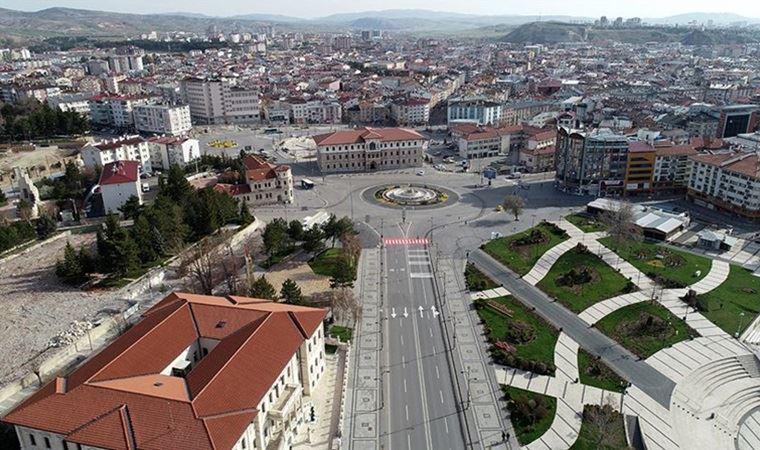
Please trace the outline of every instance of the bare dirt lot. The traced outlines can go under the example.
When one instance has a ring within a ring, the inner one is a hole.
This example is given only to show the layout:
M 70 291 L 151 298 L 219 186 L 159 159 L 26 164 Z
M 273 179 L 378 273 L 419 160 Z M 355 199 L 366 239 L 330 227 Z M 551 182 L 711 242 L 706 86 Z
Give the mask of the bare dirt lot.
M 55 261 L 62 256 L 67 240 L 76 248 L 83 244 L 92 244 L 95 238 L 94 233 L 72 235 L 55 241 L 9 261 L 0 261 L 0 355 L 0 385 L 22 376 L 33 368 L 33 364 L 47 351 L 51 352 L 47 344 L 56 335 L 67 330 L 73 322 L 85 320 L 96 321 L 128 307 L 127 301 L 116 300 L 113 292 L 86 292 L 67 286 L 59 281 L 54 272 Z

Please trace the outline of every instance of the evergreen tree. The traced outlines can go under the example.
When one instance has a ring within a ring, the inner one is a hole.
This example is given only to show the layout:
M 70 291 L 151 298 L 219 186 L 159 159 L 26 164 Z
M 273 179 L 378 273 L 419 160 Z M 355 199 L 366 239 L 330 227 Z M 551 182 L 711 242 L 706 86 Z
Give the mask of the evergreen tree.
M 84 273 L 80 263 L 80 259 L 76 251 L 69 241 L 64 248 L 64 256 L 62 260 L 58 260 L 55 267 L 55 272 L 58 277 L 68 283 L 75 284 L 82 281 Z
M 138 249 L 138 253 L 140 261 L 145 264 L 155 261 L 162 252 L 161 238 L 159 232 L 158 237 L 154 232 L 154 227 L 144 215 L 140 215 L 136 220 L 131 230 L 132 237 Z
M 301 241 L 303 237 L 304 229 L 302 223 L 298 220 L 293 220 L 289 222 L 287 232 L 290 238 L 294 241 Z
M 282 218 L 277 218 L 267 224 L 262 234 L 262 238 L 265 250 L 271 260 L 271 257 L 280 253 L 289 245 L 289 238 L 287 232 L 287 224 Z
M 4 206 L 7 205 L 8 201 L 7 197 L 5 193 L 1 188 L 0 190 L 0 206 Z
M 251 287 L 250 295 L 255 298 L 263 299 L 276 300 L 277 298 L 277 293 L 275 289 L 263 275 L 261 277 L 255 280 Z
M 42 214 L 37 220 L 35 224 L 35 228 L 38 238 L 42 240 L 46 239 L 52 235 L 56 231 L 57 227 L 57 222 L 52 215 L 48 214 Z
M 304 300 L 300 287 L 292 280 L 288 278 L 283 283 L 280 292 L 280 297 L 283 302 L 288 304 L 297 305 L 302 305 Z
M 136 219 L 139 215 L 143 207 L 140 203 L 139 197 L 132 195 L 119 209 L 125 219 Z
M 302 238 L 303 239 L 302 248 L 307 252 L 314 254 L 316 254 L 320 252 L 324 249 L 325 245 L 323 241 L 324 237 L 324 233 L 322 231 L 319 227 L 313 226 L 304 232 Z
M 239 216 L 240 225 L 245 226 L 252 223 L 255 219 L 251 213 L 247 204 L 245 201 L 241 201 L 241 204 Z
M 353 287 L 353 283 L 355 279 L 355 270 L 346 256 L 342 255 L 336 259 L 334 270 L 330 282 L 331 287 L 334 288 Z
M 193 191 L 193 188 L 185 177 L 185 174 L 182 168 L 177 165 L 172 165 L 165 179 L 162 177 L 160 180 L 160 193 L 167 196 L 177 204 L 181 206 L 185 204 L 185 202 L 191 195 Z

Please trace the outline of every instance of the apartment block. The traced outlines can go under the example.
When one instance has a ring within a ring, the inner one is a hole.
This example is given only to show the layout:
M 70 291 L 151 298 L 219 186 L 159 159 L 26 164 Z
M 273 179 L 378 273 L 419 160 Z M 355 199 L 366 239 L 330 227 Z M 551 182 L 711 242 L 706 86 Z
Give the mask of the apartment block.
M 139 136 L 124 136 L 124 137 L 93 143 L 89 143 L 82 148 L 80 156 L 86 168 L 103 168 L 106 164 L 118 161 L 137 161 L 140 165 L 143 172 L 151 172 L 152 170 L 150 147 L 148 141 Z
M 734 214 L 752 220 L 760 220 L 760 152 L 722 152 L 695 155 L 690 157 L 692 165 L 688 186 L 687 197 L 698 205 Z
M 189 105 L 157 105 L 141 105 L 135 106 L 133 111 L 134 115 L 135 128 L 139 132 L 145 133 L 175 135 L 181 135 L 190 131 L 192 127 Z

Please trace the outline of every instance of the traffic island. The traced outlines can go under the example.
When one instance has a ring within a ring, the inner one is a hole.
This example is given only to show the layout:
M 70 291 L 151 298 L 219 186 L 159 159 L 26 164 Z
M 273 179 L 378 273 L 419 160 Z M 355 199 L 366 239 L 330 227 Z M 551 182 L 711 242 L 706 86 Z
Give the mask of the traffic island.
M 362 194 L 362 198 L 366 201 L 370 203 L 393 208 L 401 209 L 405 208 L 426 209 L 441 207 L 450 205 L 458 201 L 459 197 L 454 191 L 443 187 L 424 184 L 407 183 L 405 184 L 400 184 L 377 186 L 366 189 Z

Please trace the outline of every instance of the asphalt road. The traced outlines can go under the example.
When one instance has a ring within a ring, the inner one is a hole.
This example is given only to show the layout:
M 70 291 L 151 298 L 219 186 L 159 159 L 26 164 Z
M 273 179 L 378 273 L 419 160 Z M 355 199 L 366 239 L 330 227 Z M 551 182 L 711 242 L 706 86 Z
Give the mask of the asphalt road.
M 556 302 L 552 302 L 550 298 L 536 287 L 531 285 L 503 266 L 481 250 L 475 250 L 470 253 L 469 259 L 481 270 L 506 288 L 517 298 L 528 306 L 535 308 L 535 312 L 556 327 L 561 329 L 582 347 L 594 355 L 599 355 L 611 368 L 665 407 L 669 408 L 671 395 L 676 384 L 671 380 L 611 339 L 594 328 L 590 328 L 575 314 Z
M 449 363 L 446 355 L 447 349 L 435 300 L 431 263 L 427 246 L 422 244 L 402 245 L 388 244 L 384 250 L 384 272 L 386 292 L 384 329 L 383 366 L 383 416 L 380 433 L 382 446 L 388 449 L 430 450 L 466 448 L 463 428 L 455 397 Z M 405 238 L 400 226 L 394 225 L 383 231 L 386 238 Z

